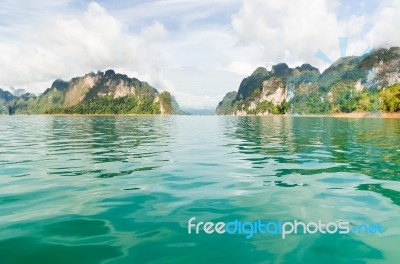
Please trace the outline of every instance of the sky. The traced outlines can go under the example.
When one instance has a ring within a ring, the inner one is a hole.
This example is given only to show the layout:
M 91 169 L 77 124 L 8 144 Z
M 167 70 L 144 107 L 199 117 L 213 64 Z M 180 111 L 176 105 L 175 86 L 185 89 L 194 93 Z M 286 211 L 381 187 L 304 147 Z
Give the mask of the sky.
M 63 0 L 26 1 L 20 0 L 0 0 L 0 60 L 2 67 L 0 71 L 0 88 L 22 88 L 35 93 L 43 92 L 56 79 L 69 80 L 74 77 L 101 70 L 111 69 L 148 82 L 160 91 L 169 90 L 176 98 L 181 107 L 199 109 L 214 108 L 227 92 L 237 90 L 242 80 L 261 65 L 269 69 L 273 65 L 284 61 L 293 68 L 307 62 L 323 70 L 330 65 L 316 56 L 316 50 L 322 50 L 332 61 L 340 57 L 338 37 L 348 37 L 347 55 L 359 55 L 368 48 L 400 46 L 400 0 L 252 0 L 159 0 L 155 1 L 129 0 L 114 1 L 108 0 L 89 1 Z

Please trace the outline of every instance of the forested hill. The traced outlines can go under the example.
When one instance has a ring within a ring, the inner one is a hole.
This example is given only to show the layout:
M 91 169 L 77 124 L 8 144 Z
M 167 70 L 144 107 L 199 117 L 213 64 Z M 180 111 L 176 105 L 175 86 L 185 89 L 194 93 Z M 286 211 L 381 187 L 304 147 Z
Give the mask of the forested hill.
M 237 92 L 231 92 L 226 95 L 216 108 L 216 114 L 229 115 L 246 115 L 253 114 L 260 115 L 294 113 L 299 114 L 314 114 L 362 112 L 373 112 L 377 111 L 390 112 L 400 112 L 400 47 L 391 48 L 374 50 L 363 56 L 352 56 L 339 59 L 322 73 L 316 68 L 308 64 L 293 68 L 284 63 L 274 65 L 270 71 L 263 67 L 257 68 L 251 75 L 242 81 Z
M 57 80 L 53 82 L 52 86 L 39 96 L 31 94 L 24 94 L 19 96 L 15 96 L 7 92 L 0 89 L 0 113 L 7 114 L 172 114 L 179 111 L 179 107 L 173 97 L 169 92 L 164 92 L 160 93 L 146 82 L 142 82 L 135 78 L 131 78 L 126 75 L 116 73 L 112 70 L 108 70 L 104 72 L 90 73 L 83 76 L 74 78 L 69 81 Z

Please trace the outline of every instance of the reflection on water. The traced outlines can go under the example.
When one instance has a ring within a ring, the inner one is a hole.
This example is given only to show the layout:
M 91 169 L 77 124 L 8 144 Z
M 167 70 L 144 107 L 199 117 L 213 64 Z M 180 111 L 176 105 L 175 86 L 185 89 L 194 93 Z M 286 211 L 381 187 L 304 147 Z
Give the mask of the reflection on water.
M 200 117 L 190 116 L 152 117 L 100 117 L 2 116 L 0 120 L 0 182 L 2 190 L 0 194 L 0 241 L 1 263 L 264 263 L 395 263 L 400 257 L 397 247 L 400 237 L 400 120 L 285 117 Z M 250 240 L 240 235 L 188 235 L 186 227 L 188 219 L 194 216 L 200 221 L 221 221 L 267 219 L 274 220 L 333 221 L 343 219 L 355 224 L 366 223 L 381 223 L 384 227 L 384 235 L 293 235 L 284 240 L 274 235 L 255 235 Z

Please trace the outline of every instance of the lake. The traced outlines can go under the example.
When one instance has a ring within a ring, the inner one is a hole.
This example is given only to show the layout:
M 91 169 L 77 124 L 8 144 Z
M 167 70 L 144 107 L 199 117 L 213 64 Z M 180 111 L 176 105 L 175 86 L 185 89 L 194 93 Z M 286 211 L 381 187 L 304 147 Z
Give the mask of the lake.
M 343 119 L 328 117 L 256 117 L 198 116 L 0 116 L 0 264 L 33 263 L 111 263 L 399 263 L 400 255 L 400 119 Z M 244 234 L 208 234 L 203 231 L 188 234 L 188 220 L 196 216 L 196 222 L 254 221 L 260 219 L 271 221 L 348 221 L 350 225 L 377 224 L 383 226 L 383 233 L 311 234 L 290 234 L 284 239 L 278 234 L 254 234 L 250 239 Z

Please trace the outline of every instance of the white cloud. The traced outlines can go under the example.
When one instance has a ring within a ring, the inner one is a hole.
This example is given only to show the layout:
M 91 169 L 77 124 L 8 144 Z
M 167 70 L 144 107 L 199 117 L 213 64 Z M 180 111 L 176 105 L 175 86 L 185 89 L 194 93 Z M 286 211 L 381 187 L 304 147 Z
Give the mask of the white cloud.
M 92 1 L 87 7 L 86 11 L 62 15 L 58 12 L 48 12 L 42 20 L 18 31 L 19 36 L 10 38 L 0 45 L 0 49 L 8 51 L 0 54 L 0 60 L 8 67 L 0 73 L 0 86 L 19 87 L 35 92 L 40 92 L 49 86 L 54 79 L 59 78 L 67 80 L 75 76 L 80 76 L 88 72 L 110 68 L 148 82 L 159 90 L 168 90 L 174 93 L 180 104 L 185 107 L 214 107 L 224 93 L 237 88 L 241 75 L 231 74 L 227 80 L 220 77 L 226 76 L 223 64 L 233 54 L 229 52 L 236 41 L 224 28 L 211 28 L 176 32 L 172 35 L 161 21 L 155 20 L 143 27 L 136 33 L 131 32 L 129 27 L 121 22 L 103 7 Z M 165 72 L 176 73 L 171 79 Z M 193 75 L 190 71 L 197 71 L 203 75 Z M 179 8 L 190 3 L 183 1 Z M 139 12 L 135 19 L 143 13 Z
M 371 43 L 377 47 L 400 46 L 400 35 L 398 31 L 400 27 L 400 1 L 396 1 L 384 1 L 380 8 L 374 14 L 372 18 L 373 22 L 371 30 L 367 33 L 366 37 L 367 41 Z
M 5 86 L 26 87 L 37 92 L 46 88 L 35 86 L 35 84 L 42 84 L 47 81 L 48 85 L 56 78 L 68 79 L 91 71 L 102 70 L 109 68 L 117 68 L 125 72 L 134 72 L 152 79 L 157 79 L 158 72 L 157 68 L 158 56 L 150 56 L 156 52 L 151 50 L 156 48 L 153 44 L 167 35 L 167 31 L 161 23 L 155 22 L 142 30 L 139 36 L 131 35 L 125 27 L 102 7 L 95 2 L 91 2 L 84 13 L 72 16 L 50 15 L 39 24 L 33 25 L 23 31 L 16 37 L 8 39 L 8 41 L 0 43 L 0 60 L 6 66 L 0 73 L 0 83 Z
M 140 35 L 143 38 L 147 41 L 151 41 L 150 44 L 154 42 L 162 39 L 166 37 L 168 33 L 168 32 L 162 23 L 155 21 L 154 23 L 149 26 L 146 27 L 141 30 Z
M 360 54 L 369 46 L 400 46 L 400 36 L 396 31 L 400 24 L 400 1 L 383 0 L 370 9 L 364 7 L 363 12 L 355 12 L 346 0 L 299 0 L 287 1 L 265 0 L 245 0 L 241 1 L 217 0 L 194 1 L 184 0 L 150 1 L 137 2 L 125 1 L 103 1 L 101 6 L 95 2 L 84 4 L 76 0 L 41 1 L 37 3 L 15 0 L 5 0 L 0 2 L 0 60 L 3 66 L 0 76 L 0 87 L 15 87 L 37 92 L 43 91 L 56 78 L 68 79 L 88 72 L 110 68 L 148 82 L 158 89 L 171 91 L 183 107 L 214 107 L 225 93 L 237 89 L 242 78 L 250 74 L 259 66 L 271 67 L 275 63 L 286 62 L 293 67 L 306 62 L 322 68 L 329 66 L 314 56 L 317 49 L 323 50 L 333 59 L 339 58 L 338 36 L 349 36 L 348 54 Z M 367 0 L 362 1 L 363 6 L 368 6 Z M 345 17 L 341 11 L 346 10 Z
M 400 46 L 400 35 L 395 31 L 400 25 L 400 20 L 398 16 L 400 12 L 400 2 L 392 0 L 382 1 L 377 9 L 369 10 L 371 14 L 363 13 L 359 14 L 354 9 L 354 14 L 348 17 L 340 18 L 340 8 L 352 7 L 350 2 L 336 0 L 332 1 L 324 0 L 317 1 L 313 0 L 280 1 L 270 0 L 245 0 L 239 12 L 233 16 L 232 25 L 239 37 L 239 44 L 244 46 L 258 44 L 262 46 L 261 56 L 267 65 L 274 64 L 280 62 L 286 62 L 292 65 L 308 62 L 322 68 L 327 68 L 327 64 L 315 57 L 315 53 L 319 48 L 335 61 L 340 55 L 338 38 L 344 36 L 349 38 L 347 55 L 359 55 L 369 47 L 380 46 Z M 363 1 L 363 5 L 368 4 Z
M 264 47 L 261 54 L 267 64 L 273 64 L 279 62 L 285 62 L 292 63 L 300 61 L 315 63 L 319 62 L 313 57 L 318 48 L 329 53 L 334 50 L 338 50 L 337 41 L 338 37 L 344 33 L 334 11 L 334 6 L 332 1 L 323 0 L 319 1 L 311 0 L 285 1 L 263 0 L 246 0 L 239 13 L 233 17 L 232 25 L 237 32 L 243 45 L 256 42 L 260 43 Z

